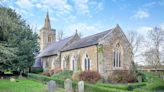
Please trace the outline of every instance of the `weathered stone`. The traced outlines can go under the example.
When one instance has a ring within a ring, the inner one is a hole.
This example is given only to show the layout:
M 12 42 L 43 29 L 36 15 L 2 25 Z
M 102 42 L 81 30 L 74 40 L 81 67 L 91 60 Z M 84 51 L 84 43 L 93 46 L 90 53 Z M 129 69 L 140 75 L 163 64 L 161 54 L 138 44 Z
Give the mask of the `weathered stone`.
M 97 55 L 98 57 L 97 52 L 97 46 L 96 45 L 92 46 L 91 46 L 83 48 L 73 50 L 64 52 L 61 53 L 61 60 L 66 57 L 69 57 L 69 60 L 65 62 L 69 62 L 70 64 L 71 58 L 72 57 L 75 55 L 78 55 L 79 58 L 78 63 L 79 63 L 77 67 L 78 67 L 78 70 L 83 70 L 82 67 L 82 63 L 83 65 L 82 61 L 83 63 L 86 55 L 87 54 L 89 56 L 90 60 L 90 65 L 91 63 L 90 70 L 95 71 L 97 71 L 97 58 L 98 60 Z M 66 67 L 69 67 L 66 69 L 70 69 L 70 65 Z
M 3 79 L 2 75 L 1 78 L 2 79 Z
M 52 80 L 48 82 L 48 92 L 55 92 L 56 90 L 56 82 Z
M 77 71 L 73 72 L 72 76 L 72 80 L 74 80 L 78 81 L 80 76 L 80 71 Z
M 12 78 L 10 78 L 10 82 L 16 82 L 16 79 Z
M 78 84 L 78 92 L 84 92 L 84 81 L 80 81 Z
M 65 92 L 72 92 L 72 81 L 70 79 L 66 79 L 64 83 Z
M 139 75 L 137 78 L 138 82 L 141 83 L 142 81 L 142 76 Z

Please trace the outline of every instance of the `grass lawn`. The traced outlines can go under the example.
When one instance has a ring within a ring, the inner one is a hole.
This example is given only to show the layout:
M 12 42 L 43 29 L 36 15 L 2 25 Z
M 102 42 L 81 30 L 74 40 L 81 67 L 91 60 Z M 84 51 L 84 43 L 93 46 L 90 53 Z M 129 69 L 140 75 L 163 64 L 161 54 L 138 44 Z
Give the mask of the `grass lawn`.
M 17 80 L 17 82 L 10 82 L 10 80 L 6 79 L 2 80 L 0 80 L 0 92 L 48 92 L 47 85 L 44 84 L 40 82 L 33 80 L 25 79 Z M 64 92 L 64 89 L 60 88 L 57 88 L 57 91 L 54 92 Z

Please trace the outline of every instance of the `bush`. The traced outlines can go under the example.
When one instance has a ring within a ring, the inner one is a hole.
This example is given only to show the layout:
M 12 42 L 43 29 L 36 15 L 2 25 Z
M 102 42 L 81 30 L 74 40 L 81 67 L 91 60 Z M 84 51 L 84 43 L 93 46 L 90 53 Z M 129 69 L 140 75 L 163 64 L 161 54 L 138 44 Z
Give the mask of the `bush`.
M 42 75 L 49 76 L 51 76 L 49 72 L 50 71 L 46 71 L 42 73 Z
M 129 91 L 125 89 L 128 89 L 128 86 L 124 85 L 126 86 L 111 85 L 113 86 L 112 88 L 110 83 L 109 85 L 107 84 L 100 84 L 96 85 L 98 84 L 95 85 L 86 83 L 84 84 L 85 88 L 84 86 L 85 90 L 85 92 L 127 92 Z M 37 74 L 28 73 L 28 78 L 30 78 L 45 82 L 50 81 L 48 80 L 52 80 L 56 81 L 57 85 L 63 88 L 64 88 L 64 80 L 63 80 L 56 78 L 49 77 Z M 77 82 L 73 81 L 72 80 L 72 84 L 74 92 L 77 92 L 74 90 L 77 90 Z M 132 85 L 137 85 L 137 84 L 129 84 Z M 139 85 L 141 84 L 138 84 L 138 86 Z M 138 92 L 137 90 L 136 92 Z
M 132 83 L 137 82 L 136 76 L 131 73 L 129 72 L 131 71 L 121 70 L 114 70 L 112 74 L 109 76 L 109 80 L 113 83 Z
M 131 90 L 145 86 L 146 86 L 146 83 L 139 83 L 125 84 L 109 84 L 97 83 L 96 85 L 108 88 L 113 88 L 123 90 L 127 90 L 131 91 Z
M 80 80 L 86 81 L 90 83 L 94 83 L 100 79 L 101 78 L 99 73 L 94 71 L 84 71 L 80 73 Z
M 59 72 L 61 72 L 61 68 L 57 68 L 59 67 L 55 68 L 50 70 L 49 71 L 50 76 L 55 74 Z
M 40 81 L 45 82 L 52 80 L 56 81 L 56 82 L 59 86 L 64 87 L 64 80 L 56 79 L 57 78 L 52 78 L 47 76 L 36 74 L 28 73 L 28 78 L 30 78 L 35 79 Z
M 73 72 L 69 70 L 66 70 L 59 72 L 55 74 L 52 76 L 50 77 L 60 79 L 64 80 L 68 78 L 71 79 Z
M 31 73 L 38 73 L 36 74 L 41 73 L 43 72 L 43 68 L 37 67 L 32 67 L 31 69 Z
M 72 80 L 74 80 L 78 81 L 80 78 L 80 72 L 78 70 L 76 73 L 75 71 L 72 75 Z

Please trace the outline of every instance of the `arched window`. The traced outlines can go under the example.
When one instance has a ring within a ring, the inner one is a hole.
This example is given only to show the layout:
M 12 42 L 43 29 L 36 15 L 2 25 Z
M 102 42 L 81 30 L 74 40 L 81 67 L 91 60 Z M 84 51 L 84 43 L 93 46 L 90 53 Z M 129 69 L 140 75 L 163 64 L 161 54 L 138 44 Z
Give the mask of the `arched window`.
M 75 56 L 74 55 L 71 59 L 71 64 L 70 62 L 71 66 L 71 68 L 70 66 L 71 70 L 76 71 L 77 69 L 77 60 Z
M 91 65 L 90 60 L 88 55 L 87 53 L 84 59 L 84 70 L 90 70 Z
M 119 43 L 117 43 L 114 49 L 113 54 L 113 60 L 114 58 L 113 62 L 113 66 L 116 67 L 121 67 L 121 48 Z
M 61 63 L 61 67 L 63 70 L 67 68 L 67 63 L 65 58 L 63 58 Z
M 48 42 L 52 42 L 50 41 L 52 40 L 50 34 L 48 37 Z

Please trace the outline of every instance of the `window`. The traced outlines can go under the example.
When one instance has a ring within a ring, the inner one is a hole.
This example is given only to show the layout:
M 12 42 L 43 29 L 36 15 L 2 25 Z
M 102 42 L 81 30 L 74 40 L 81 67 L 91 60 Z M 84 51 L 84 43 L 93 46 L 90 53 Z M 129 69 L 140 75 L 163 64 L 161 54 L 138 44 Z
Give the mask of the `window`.
M 113 62 L 114 60 L 113 65 L 115 67 L 121 67 L 121 50 L 120 45 L 121 44 L 117 43 L 114 49 L 113 54 Z
M 71 70 L 76 71 L 77 69 L 77 61 L 75 56 L 73 56 L 71 62 Z
M 62 67 L 60 68 L 65 69 L 67 68 L 67 63 L 64 57 L 61 64 Z
M 90 60 L 87 54 L 86 55 L 84 62 L 85 70 L 90 70 Z
M 50 34 L 48 37 L 48 42 L 52 42 L 50 41 L 52 40 Z

